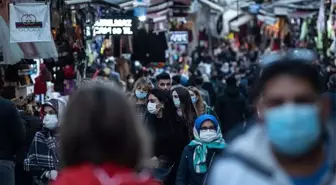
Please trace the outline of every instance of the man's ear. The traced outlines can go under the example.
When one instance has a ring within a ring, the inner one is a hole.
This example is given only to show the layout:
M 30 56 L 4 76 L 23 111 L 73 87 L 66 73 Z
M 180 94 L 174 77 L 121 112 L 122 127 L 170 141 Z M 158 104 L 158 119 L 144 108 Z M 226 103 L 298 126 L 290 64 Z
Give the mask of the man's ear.
M 326 95 L 322 95 L 319 102 L 320 111 L 321 119 L 322 119 L 322 123 L 325 123 L 328 119 L 330 117 L 331 111 L 331 105 L 332 101 L 331 97 L 325 94 Z

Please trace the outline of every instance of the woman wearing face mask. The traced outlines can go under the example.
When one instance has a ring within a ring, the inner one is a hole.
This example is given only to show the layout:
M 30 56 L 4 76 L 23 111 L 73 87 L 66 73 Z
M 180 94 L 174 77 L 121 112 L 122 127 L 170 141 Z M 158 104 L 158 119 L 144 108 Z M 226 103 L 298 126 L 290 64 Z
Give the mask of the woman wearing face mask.
M 209 114 L 215 116 L 217 119 L 217 116 L 214 110 L 204 102 L 202 96 L 201 96 L 199 91 L 196 87 L 190 86 L 188 88 L 192 102 L 195 108 L 198 117 L 204 114 Z
M 196 119 L 193 131 L 195 139 L 191 141 L 189 145 L 185 147 L 181 157 L 181 159 L 176 179 L 176 185 L 199 185 L 204 184 L 206 179 L 207 173 L 211 167 L 214 157 L 218 154 L 224 149 L 226 145 L 221 133 L 221 130 L 219 126 L 218 121 L 214 116 L 208 114 L 204 114 Z
M 136 106 L 136 112 L 139 117 L 143 120 L 147 111 L 147 101 L 148 93 L 151 88 L 151 85 L 149 81 L 144 78 L 141 78 L 137 80 L 134 86 L 133 93 L 133 99 L 135 100 Z
M 181 154 L 185 145 L 189 142 L 187 126 L 183 123 L 179 122 L 179 117 L 176 112 L 176 109 L 172 100 L 168 92 L 163 90 L 157 89 L 153 89 L 149 92 L 148 101 L 148 106 L 147 104 L 149 115 L 148 113 L 146 121 L 148 127 L 152 134 L 154 142 L 154 153 L 153 158 L 159 160 L 163 158 L 170 164 L 168 168 L 164 168 L 164 175 L 155 173 L 154 174 L 155 177 L 164 182 L 164 184 L 175 184 L 176 173 Z
M 191 100 L 189 92 L 187 88 L 183 87 L 178 87 L 174 89 L 173 88 L 172 95 L 174 104 L 177 110 L 177 113 L 182 123 L 186 124 L 187 128 L 188 128 L 190 140 L 191 139 L 193 138 L 193 125 L 194 121 L 197 117 L 197 114 L 193 104 Z
M 59 166 L 59 154 L 58 156 L 59 139 L 57 130 L 58 126 L 59 102 L 55 99 L 51 99 L 50 101 L 44 104 L 41 108 L 43 124 L 43 129 L 39 132 L 37 132 L 33 140 L 26 158 L 24 161 L 24 166 L 25 170 L 30 172 L 34 177 L 34 183 L 37 185 L 44 185 L 51 181 L 55 180 L 58 174 Z

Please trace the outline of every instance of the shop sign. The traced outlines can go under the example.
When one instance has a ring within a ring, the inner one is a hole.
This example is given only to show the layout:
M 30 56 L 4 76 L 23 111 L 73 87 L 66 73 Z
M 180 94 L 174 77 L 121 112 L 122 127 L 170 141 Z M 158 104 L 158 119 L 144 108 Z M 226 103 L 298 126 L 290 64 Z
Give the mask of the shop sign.
M 93 27 L 94 27 L 93 31 L 94 31 L 93 35 L 103 35 L 109 33 L 113 35 L 132 35 L 133 33 L 131 29 L 132 27 L 132 19 L 101 19 L 95 23 Z
M 188 44 L 189 40 L 188 39 L 188 32 L 186 31 L 172 31 L 174 32 L 170 32 L 169 35 L 169 42 L 175 43 L 178 44 Z
M 52 38 L 50 24 L 50 17 L 49 4 L 43 3 L 18 3 L 9 5 L 10 17 L 10 43 L 33 42 L 47 42 L 52 41 Z

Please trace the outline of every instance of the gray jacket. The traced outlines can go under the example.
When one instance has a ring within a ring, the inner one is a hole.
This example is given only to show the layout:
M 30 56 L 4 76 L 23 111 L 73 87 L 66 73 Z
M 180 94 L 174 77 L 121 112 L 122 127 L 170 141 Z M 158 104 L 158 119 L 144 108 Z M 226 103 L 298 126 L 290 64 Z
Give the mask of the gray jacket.
M 238 154 L 249 161 L 262 167 L 258 169 L 251 167 L 251 163 L 247 165 L 245 160 L 237 160 L 237 158 L 228 157 L 219 159 L 214 165 L 208 183 L 210 185 L 271 185 L 292 185 L 291 179 L 279 165 L 273 156 L 270 149 L 268 140 L 264 128 L 260 124 L 256 124 L 244 135 L 238 138 L 229 146 L 228 151 L 234 153 Z M 336 175 L 334 170 L 336 163 L 336 150 L 335 146 L 336 138 L 336 131 L 335 124 L 328 124 L 328 132 L 331 149 L 329 151 L 329 172 L 324 177 L 321 184 L 336 185 Z

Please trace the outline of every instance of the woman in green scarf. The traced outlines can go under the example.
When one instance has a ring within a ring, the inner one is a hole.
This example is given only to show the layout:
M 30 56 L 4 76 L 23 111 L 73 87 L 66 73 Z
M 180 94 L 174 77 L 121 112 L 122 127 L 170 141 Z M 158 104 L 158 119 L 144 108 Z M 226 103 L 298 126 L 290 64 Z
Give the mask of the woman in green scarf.
M 193 132 L 195 139 L 191 141 L 189 145 L 184 148 L 181 159 L 177 174 L 176 181 L 176 185 L 202 185 L 206 179 L 207 173 L 211 167 L 214 157 L 218 154 L 224 149 L 226 145 L 221 133 L 221 130 L 217 119 L 212 115 L 207 114 L 203 114 L 196 119 Z

